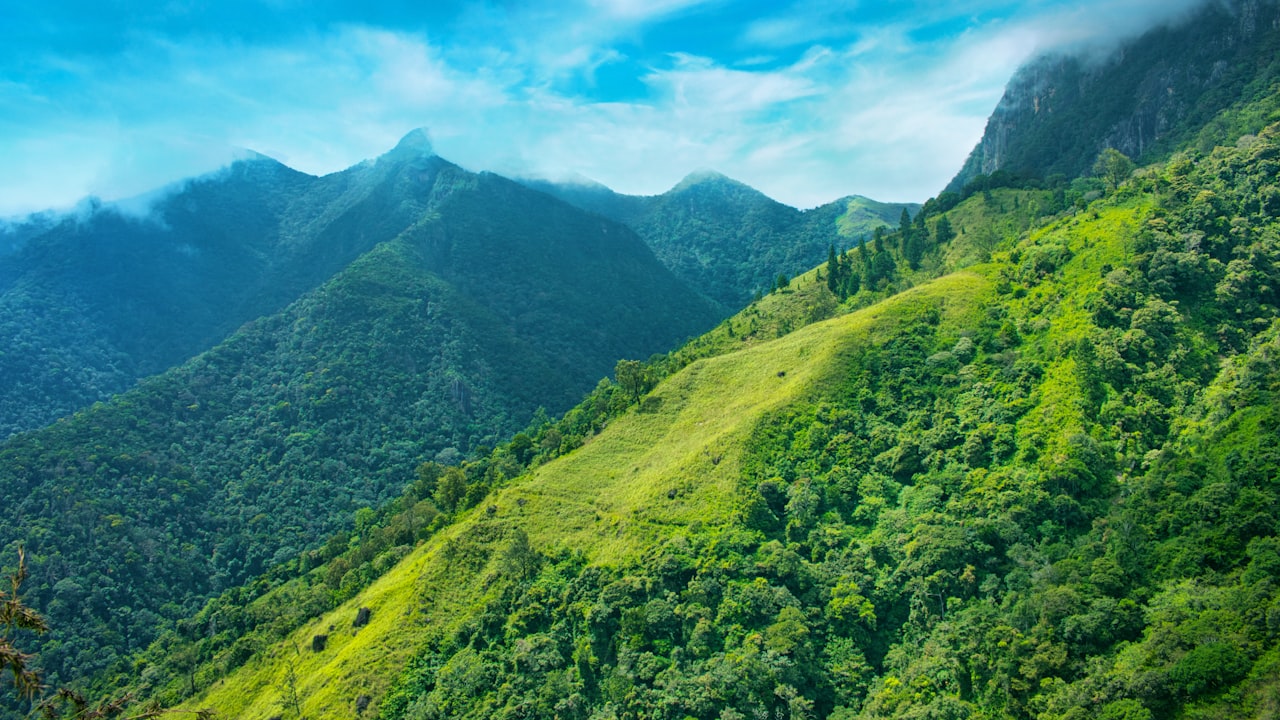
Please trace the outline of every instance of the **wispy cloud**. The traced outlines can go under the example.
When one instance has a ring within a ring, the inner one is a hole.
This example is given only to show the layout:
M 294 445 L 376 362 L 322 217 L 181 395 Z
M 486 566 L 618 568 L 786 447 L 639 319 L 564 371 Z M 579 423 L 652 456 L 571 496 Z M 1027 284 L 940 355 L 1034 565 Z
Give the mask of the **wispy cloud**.
M 439 153 L 470 168 L 512 173 L 583 174 L 625 192 L 660 193 L 695 168 L 715 168 L 795 205 L 810 206 L 854 192 L 888 200 L 921 200 L 939 190 L 962 164 L 1015 67 L 1038 49 L 1105 43 L 1185 13 L 1197 0 L 1054 0 L 1029 4 L 980 2 L 846 3 L 801 0 L 759 12 L 727 0 L 580 0 L 576 3 L 473 4 L 439 19 L 371 18 L 352 10 L 300 26 L 271 15 L 290 32 L 248 34 L 227 24 L 177 34 L 162 18 L 84 51 L 80 39 L 18 59 L 0 57 L 0 149 L 7 171 L 0 179 L 0 216 L 73 203 L 88 193 L 116 199 L 216 167 L 247 146 L 309 173 L 329 173 L 385 151 L 410 128 L 428 126 Z M 620 96 L 604 85 L 619 72 L 629 72 L 633 90 Z M 302 13 L 306 7 L 271 8 L 271 13 Z

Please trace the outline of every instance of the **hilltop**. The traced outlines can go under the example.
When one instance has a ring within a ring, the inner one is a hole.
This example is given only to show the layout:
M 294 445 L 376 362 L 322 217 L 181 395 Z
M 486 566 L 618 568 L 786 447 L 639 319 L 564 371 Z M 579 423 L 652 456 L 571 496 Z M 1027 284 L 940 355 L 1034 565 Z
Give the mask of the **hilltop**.
M 805 272 L 826 257 L 829 248 L 850 248 L 868 237 L 876 227 L 897 226 L 904 210 L 913 216 L 919 212 L 920 204 L 883 203 L 855 195 L 805 211 L 777 202 L 751 187 L 713 171 L 693 172 L 665 194 L 653 196 L 630 196 L 616 193 L 602 185 L 586 182 L 558 183 L 528 179 L 520 181 L 581 208 L 618 221 L 635 230 L 673 273 L 717 303 L 727 315 L 737 312 L 755 296 L 772 290 L 779 277 Z

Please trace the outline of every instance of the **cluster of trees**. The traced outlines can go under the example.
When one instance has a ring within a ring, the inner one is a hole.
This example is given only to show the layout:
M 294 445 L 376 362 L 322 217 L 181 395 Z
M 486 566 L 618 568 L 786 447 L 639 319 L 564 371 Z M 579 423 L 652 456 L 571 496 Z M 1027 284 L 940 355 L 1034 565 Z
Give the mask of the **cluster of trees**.
M 905 274 L 899 270 L 900 265 L 913 272 L 920 270 L 926 253 L 946 246 L 956 236 L 946 215 L 938 216 L 930 229 L 925 221 L 940 211 L 936 205 L 925 205 L 913 220 L 906 208 L 902 211 L 897 232 L 890 232 L 885 226 L 877 227 L 872 233 L 870 239 L 864 238 L 854 251 L 837 253 L 834 245 L 829 246 L 825 270 L 825 280 L 828 288 L 841 302 L 856 294 L 865 287 L 870 292 L 898 289 Z

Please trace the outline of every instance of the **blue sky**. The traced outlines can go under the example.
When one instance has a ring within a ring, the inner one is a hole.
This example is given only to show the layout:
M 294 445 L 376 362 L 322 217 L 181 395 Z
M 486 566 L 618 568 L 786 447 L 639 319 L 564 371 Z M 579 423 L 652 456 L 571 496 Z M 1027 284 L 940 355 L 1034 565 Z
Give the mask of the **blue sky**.
M 470 169 L 560 178 L 579 174 L 628 193 L 661 193 L 695 169 L 716 169 L 793 205 L 807 208 L 854 192 L 887 201 L 921 201 L 941 190 L 976 142 L 1011 73 L 1027 58 L 1043 49 L 1103 45 L 1184 13 L 1195 0 L 1086 0 L 865 2 L 681 0 L 497 0 L 490 2 L 340 2 L 333 0 L 86 2 L 0 0 L 0 217 L 71 205 L 88 194 L 116 200 L 221 166 L 248 148 L 309 173 L 330 173 L 386 151 L 411 128 L 427 127 L 437 153 Z

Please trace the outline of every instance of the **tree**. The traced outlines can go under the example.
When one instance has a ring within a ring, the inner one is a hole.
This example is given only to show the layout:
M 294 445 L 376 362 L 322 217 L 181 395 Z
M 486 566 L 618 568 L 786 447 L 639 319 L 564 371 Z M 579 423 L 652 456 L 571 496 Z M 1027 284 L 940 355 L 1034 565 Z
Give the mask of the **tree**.
M 925 250 L 924 238 L 919 233 L 912 231 L 905 235 L 903 241 L 903 255 L 909 267 L 913 270 L 918 269 L 924 254 Z
M 0 636 L 0 670 L 7 668 L 11 673 L 15 687 L 19 694 L 28 698 L 34 697 L 41 689 L 40 677 L 36 670 L 28 666 L 31 655 L 22 652 L 12 645 L 12 635 L 15 630 L 26 630 L 43 634 L 49 627 L 37 612 L 23 604 L 19 596 L 20 587 L 26 578 L 25 557 L 23 549 L 18 549 L 18 568 L 11 578 L 11 592 L 0 591 Z
M 615 376 L 619 385 L 630 398 L 632 402 L 638 401 L 640 397 L 647 389 L 647 378 L 642 362 L 634 360 L 619 360 L 615 367 Z
M 954 231 L 947 217 L 945 216 L 939 218 L 935 226 L 935 242 L 939 245 L 945 244 L 954 238 Z
M 1105 181 L 1109 189 L 1115 189 L 1131 175 L 1135 168 L 1133 161 L 1121 152 L 1113 148 L 1106 148 L 1098 156 L 1092 168 L 1095 175 Z
M 467 489 L 467 483 L 466 476 L 463 470 L 455 466 L 447 468 L 439 480 L 434 496 L 435 501 L 440 508 L 447 512 L 454 510 L 465 496 Z
M 840 263 L 835 251 L 834 245 L 830 245 L 829 250 L 827 264 L 827 284 L 829 289 L 833 294 L 838 292 L 840 283 L 839 280 Z

